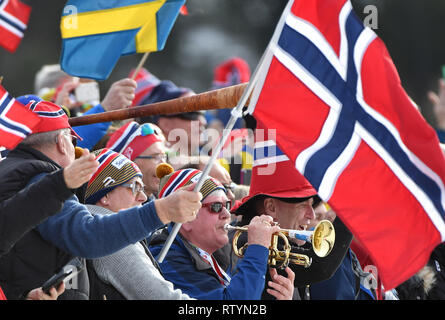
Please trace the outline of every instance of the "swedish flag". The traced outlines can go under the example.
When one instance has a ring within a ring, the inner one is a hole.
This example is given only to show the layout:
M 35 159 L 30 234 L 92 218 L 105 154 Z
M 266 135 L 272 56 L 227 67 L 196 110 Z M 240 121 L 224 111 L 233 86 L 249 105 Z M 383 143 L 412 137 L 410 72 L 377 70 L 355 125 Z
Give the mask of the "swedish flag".
M 96 0 L 69 0 L 65 5 L 61 21 L 62 50 L 60 63 L 63 70 L 73 76 L 103 80 L 108 78 L 120 56 L 138 53 L 159 51 L 163 49 L 168 36 L 185 0 L 110 0 L 106 1 Z

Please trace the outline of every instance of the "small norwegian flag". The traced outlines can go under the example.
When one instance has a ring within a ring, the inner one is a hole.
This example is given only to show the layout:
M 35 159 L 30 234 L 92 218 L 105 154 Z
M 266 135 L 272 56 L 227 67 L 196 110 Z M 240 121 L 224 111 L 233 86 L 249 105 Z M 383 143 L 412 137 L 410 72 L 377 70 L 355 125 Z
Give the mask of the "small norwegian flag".
M 35 127 L 39 124 L 41 120 L 38 115 L 28 109 L 19 102 L 17 101 L 0 85 L 0 146 L 3 146 L 8 149 L 12 149 L 32 132 Z
M 0 45 L 11 53 L 15 52 L 20 42 L 24 35 L 24 32 L 27 27 L 31 11 L 31 7 L 17 0 L 0 0 Z

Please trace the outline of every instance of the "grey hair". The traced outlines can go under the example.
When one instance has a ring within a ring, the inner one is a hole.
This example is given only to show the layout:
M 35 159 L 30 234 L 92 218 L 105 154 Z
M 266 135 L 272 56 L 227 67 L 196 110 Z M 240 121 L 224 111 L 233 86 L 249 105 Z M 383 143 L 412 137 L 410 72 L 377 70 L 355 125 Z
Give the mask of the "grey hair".
M 30 147 L 36 148 L 48 145 L 53 144 L 56 142 L 57 137 L 61 132 L 66 133 L 70 133 L 70 129 L 68 128 L 63 128 L 65 129 L 60 129 L 52 131 L 38 133 L 32 134 L 25 138 L 21 143 L 21 144 L 26 145 Z

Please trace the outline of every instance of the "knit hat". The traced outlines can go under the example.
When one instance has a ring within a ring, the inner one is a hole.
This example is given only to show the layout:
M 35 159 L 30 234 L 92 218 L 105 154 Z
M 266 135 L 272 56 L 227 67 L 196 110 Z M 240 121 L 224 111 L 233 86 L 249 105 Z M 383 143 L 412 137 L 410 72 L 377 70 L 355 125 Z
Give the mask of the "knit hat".
M 236 57 L 225 61 L 216 67 L 214 71 L 214 79 L 212 85 L 212 89 L 217 89 L 238 84 L 248 82 L 250 78 L 250 70 L 249 66 L 246 61 L 238 57 Z
M 133 160 L 154 143 L 163 141 L 158 135 L 155 129 L 148 122 L 141 125 L 134 121 L 131 121 L 114 132 L 111 136 L 105 147 L 117 152 L 121 153 L 131 160 Z
M 176 190 L 182 187 L 189 185 L 193 183 L 198 182 L 202 174 L 201 170 L 193 169 L 184 169 L 176 171 L 168 164 L 160 164 L 157 166 L 156 173 L 160 181 L 159 192 L 158 197 L 162 198 L 167 196 Z M 204 182 L 202 186 L 199 190 L 203 197 L 201 201 L 211 193 L 216 190 L 221 190 L 226 191 L 221 182 L 209 176 Z
M 54 103 L 42 100 L 38 101 L 34 100 L 29 100 L 26 106 L 28 108 L 39 116 L 42 120 L 36 128 L 34 128 L 33 133 L 47 132 L 66 128 L 70 129 L 72 134 L 78 138 L 78 139 L 83 140 L 72 128 L 69 123 L 68 117 L 63 109 Z M 22 99 L 26 99 L 26 95 L 25 97 Z
M 105 148 L 92 152 L 96 156 L 96 160 L 99 162 L 99 166 L 97 170 L 88 182 L 85 193 L 85 204 L 95 204 L 104 196 L 115 188 L 127 182 L 135 177 L 142 177 L 142 174 L 138 166 L 126 157 L 121 154 Z

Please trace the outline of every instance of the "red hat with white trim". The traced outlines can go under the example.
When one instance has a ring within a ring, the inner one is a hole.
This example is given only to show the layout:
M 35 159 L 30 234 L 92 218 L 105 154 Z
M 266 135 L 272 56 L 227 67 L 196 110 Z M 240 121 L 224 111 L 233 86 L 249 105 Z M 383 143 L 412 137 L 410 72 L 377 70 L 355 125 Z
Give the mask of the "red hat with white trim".
M 42 100 L 40 101 L 30 100 L 26 106 L 32 111 L 38 115 L 42 120 L 38 125 L 38 126 L 33 129 L 33 133 L 39 133 L 52 131 L 62 129 L 69 128 L 72 134 L 78 138 L 78 139 L 83 140 L 72 128 L 69 123 L 69 119 L 63 109 L 54 103 Z

